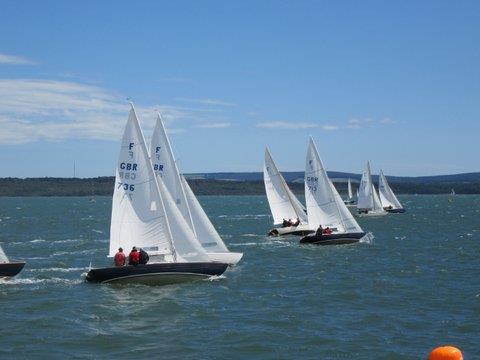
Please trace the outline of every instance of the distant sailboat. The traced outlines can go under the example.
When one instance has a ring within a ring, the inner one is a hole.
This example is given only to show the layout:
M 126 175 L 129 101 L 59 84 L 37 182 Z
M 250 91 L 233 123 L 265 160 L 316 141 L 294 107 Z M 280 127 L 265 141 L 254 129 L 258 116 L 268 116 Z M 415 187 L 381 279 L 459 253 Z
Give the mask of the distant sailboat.
M 358 242 L 365 234 L 350 212 L 347 208 L 328 176 L 317 150 L 313 139 L 310 139 L 306 160 L 305 179 L 305 193 L 308 217 L 308 222 L 311 227 L 317 229 L 321 226 L 324 229 L 328 228 L 332 231 L 331 234 L 313 234 L 303 237 L 299 242 L 321 245 L 326 245 L 345 244 Z
M 387 212 L 394 213 L 404 213 L 405 210 L 395 195 L 390 187 L 384 174 L 382 170 L 380 170 L 379 179 L 379 190 L 380 200 L 383 207 Z
M 112 207 L 109 256 L 113 257 L 120 246 L 127 251 L 135 246 L 149 252 L 150 262 L 146 265 L 111 267 L 92 269 L 86 274 L 86 280 L 93 282 L 113 282 L 117 283 L 132 282 L 161 285 L 194 280 L 222 274 L 227 268 L 229 264 L 212 262 L 197 240 L 180 212 L 161 179 L 156 177 L 148 153 L 144 137 L 133 106 L 123 135 L 116 173 Z
M 368 161 L 366 167 L 362 175 L 361 181 L 359 187 L 359 193 L 357 201 L 357 205 L 358 213 L 364 216 L 382 216 L 388 214 L 383 208 L 379 198 L 372 180 L 370 167 L 370 163 Z
M 22 270 L 26 263 L 24 262 L 11 262 L 6 255 L 1 247 L 0 248 L 0 278 L 7 278 L 12 277 L 16 275 Z
M 226 263 L 233 265 L 239 262 L 244 253 L 238 253 L 230 252 L 210 221 L 184 177 L 180 175 L 173 151 L 162 120 L 159 114 L 158 114 L 155 128 L 152 137 L 150 149 L 150 155 L 155 173 L 158 178 L 162 180 L 197 240 L 207 253 L 211 260 Z
M 274 228 L 270 230 L 269 235 L 305 235 L 315 231 L 309 227 L 306 211 L 304 207 L 289 188 L 286 182 L 277 167 L 267 147 L 265 151 L 264 167 L 263 171 L 264 175 L 264 181 L 267 197 L 274 223 Z M 299 222 L 298 225 L 286 224 L 289 222 Z
M 352 206 L 356 203 L 355 202 L 353 195 L 351 180 L 352 179 L 348 178 L 347 188 L 348 192 L 348 196 L 346 200 L 343 202 L 348 206 Z

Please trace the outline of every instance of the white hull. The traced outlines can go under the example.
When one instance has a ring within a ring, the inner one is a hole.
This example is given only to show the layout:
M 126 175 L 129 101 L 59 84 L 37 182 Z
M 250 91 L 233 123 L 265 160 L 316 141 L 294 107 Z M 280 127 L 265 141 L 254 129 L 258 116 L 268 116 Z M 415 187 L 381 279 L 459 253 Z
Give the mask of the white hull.
M 355 214 L 359 217 L 379 217 L 384 216 L 388 214 L 388 212 L 375 212 L 371 211 L 367 213 L 361 213 Z
M 303 236 L 307 234 L 315 232 L 315 230 L 311 229 L 308 224 L 300 224 L 299 226 L 281 227 L 272 229 L 269 234 L 274 236 L 295 235 L 301 235 Z
M 231 265 L 235 265 L 242 259 L 243 255 L 243 253 L 234 252 L 212 253 L 208 252 L 207 254 L 211 260 L 211 261 L 216 262 L 225 263 Z

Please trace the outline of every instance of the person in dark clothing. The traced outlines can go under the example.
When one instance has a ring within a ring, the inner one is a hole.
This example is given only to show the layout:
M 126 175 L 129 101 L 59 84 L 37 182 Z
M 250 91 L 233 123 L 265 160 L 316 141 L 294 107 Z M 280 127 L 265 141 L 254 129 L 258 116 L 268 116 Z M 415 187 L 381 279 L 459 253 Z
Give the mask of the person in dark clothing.
M 321 225 L 319 225 L 318 229 L 316 231 L 315 235 L 318 236 L 322 236 L 323 234 L 323 229 Z
M 135 266 L 139 264 L 140 256 L 140 254 L 137 250 L 135 246 L 134 246 L 131 251 L 129 255 L 129 260 L 128 264 L 130 265 L 134 265 Z
M 295 223 L 293 223 L 293 226 L 297 227 L 300 223 L 300 218 L 299 220 L 298 216 Z
M 144 249 L 140 248 L 139 253 L 139 264 L 140 264 L 144 265 L 148 263 L 149 259 L 149 255 L 148 254 Z
M 281 226 L 286 227 L 290 226 L 289 225 L 288 221 L 285 219 L 283 219 L 283 225 Z

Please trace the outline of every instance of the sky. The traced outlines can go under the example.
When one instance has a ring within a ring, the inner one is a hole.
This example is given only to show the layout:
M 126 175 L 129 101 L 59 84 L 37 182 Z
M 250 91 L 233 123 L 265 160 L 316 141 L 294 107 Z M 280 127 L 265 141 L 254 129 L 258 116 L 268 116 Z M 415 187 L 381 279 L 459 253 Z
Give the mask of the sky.
M 134 103 L 148 142 L 152 131 L 157 110 L 164 117 L 181 172 L 262 171 L 264 150 L 268 146 L 281 171 L 301 171 L 304 167 L 308 137 L 313 136 L 327 170 L 360 173 L 369 159 L 374 173 L 382 168 L 387 175 L 416 176 L 480 171 L 478 157 L 480 125 L 480 1 L 242 1 L 3 1 L 0 16 L 0 177 L 72 177 L 74 162 L 78 177 L 109 176 L 114 174 L 122 131 L 128 117 L 129 101 Z

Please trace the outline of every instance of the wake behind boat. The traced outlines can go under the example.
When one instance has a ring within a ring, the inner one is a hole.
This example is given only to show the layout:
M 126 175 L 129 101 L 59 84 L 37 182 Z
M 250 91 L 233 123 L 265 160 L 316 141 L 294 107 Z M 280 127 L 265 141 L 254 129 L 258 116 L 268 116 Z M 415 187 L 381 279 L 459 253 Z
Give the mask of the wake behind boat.
M 148 153 L 144 138 L 133 105 L 123 136 L 116 173 L 112 207 L 109 256 L 113 257 L 119 247 L 127 249 L 135 246 L 149 252 L 152 262 L 144 265 L 109 267 L 92 269 L 86 274 L 86 281 L 105 283 L 117 283 L 131 282 L 164 285 L 221 275 L 229 265 L 225 263 L 212 262 L 196 239 L 161 179 L 156 177 Z
M 15 261 L 11 262 L 6 255 L 1 247 L 0 248 L 0 278 L 9 278 L 15 276 L 22 270 L 26 263 L 24 262 Z
M 308 219 L 308 224 L 317 229 L 315 234 L 307 235 L 300 240 L 300 243 L 304 243 L 319 245 L 330 245 L 347 244 L 359 242 L 365 234 L 344 203 L 338 192 L 329 178 L 319 155 L 313 139 L 310 139 L 306 158 L 305 179 L 305 191 Z
M 289 235 L 306 235 L 315 231 L 309 225 L 306 210 L 290 189 L 277 167 L 267 147 L 265 151 L 264 167 L 263 171 L 264 175 L 264 183 L 267 197 L 274 222 L 274 228 L 269 231 L 268 235 L 274 236 Z

